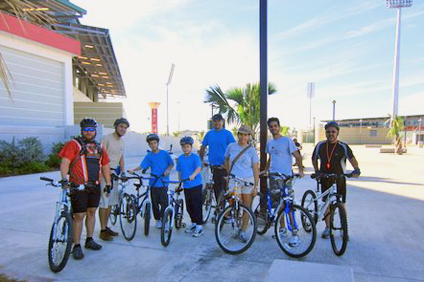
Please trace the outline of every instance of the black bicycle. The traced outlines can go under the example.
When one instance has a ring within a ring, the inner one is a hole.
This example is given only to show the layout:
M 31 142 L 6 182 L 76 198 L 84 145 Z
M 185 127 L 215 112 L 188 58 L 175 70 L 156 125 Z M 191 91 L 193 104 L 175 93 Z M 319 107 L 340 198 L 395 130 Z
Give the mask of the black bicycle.
M 123 193 L 121 200 L 120 207 L 120 212 L 121 228 L 125 239 L 129 241 L 133 239 L 136 233 L 137 225 L 137 215 L 140 214 L 140 216 L 144 221 L 144 234 L 147 236 L 149 233 L 150 228 L 151 210 L 151 203 L 149 195 L 150 191 L 150 186 L 146 186 L 143 184 L 143 180 L 149 180 L 154 179 L 156 180 L 160 177 L 151 178 L 145 177 L 134 172 L 133 171 L 132 176 L 127 177 L 127 179 L 135 179 L 139 181 L 133 184 L 136 188 L 136 194 Z M 140 187 L 146 187 L 145 191 L 140 194 Z
M 61 189 L 59 199 L 56 203 L 56 209 L 55 216 L 50 234 L 48 246 L 48 260 L 51 271 L 55 272 L 60 272 L 66 265 L 70 255 L 73 241 L 73 229 L 71 212 L 71 208 L 68 189 Z M 62 185 L 58 182 L 46 177 L 40 177 L 40 180 L 47 181 L 47 185 L 55 187 L 61 187 Z

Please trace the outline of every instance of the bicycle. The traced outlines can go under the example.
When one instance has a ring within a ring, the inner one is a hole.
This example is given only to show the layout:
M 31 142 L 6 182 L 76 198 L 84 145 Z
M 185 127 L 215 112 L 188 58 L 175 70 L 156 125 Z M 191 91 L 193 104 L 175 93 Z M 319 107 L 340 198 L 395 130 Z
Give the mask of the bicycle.
M 222 199 L 228 204 L 218 216 L 215 226 L 215 236 L 218 244 L 223 251 L 230 254 L 239 254 L 244 252 L 253 244 L 256 234 L 256 218 L 250 208 L 241 203 L 238 193 L 239 185 L 249 186 L 253 186 L 253 183 L 244 181 L 244 180 L 230 173 L 229 178 L 230 181 L 234 181 L 234 187 L 232 191 L 227 191 Z
M 179 198 L 182 189 L 181 187 L 183 182 L 190 180 L 186 179 L 180 181 L 167 181 L 168 183 L 175 184 L 179 184 L 176 190 L 168 189 L 167 193 L 168 197 L 168 205 L 164 212 L 162 219 L 161 238 L 161 243 L 164 247 L 168 246 L 172 235 L 172 231 L 174 224 L 177 229 L 184 228 L 187 226 L 183 222 L 184 204 L 183 200 Z M 173 196 L 176 194 L 176 197 Z
M 147 237 L 150 229 L 151 207 L 151 203 L 149 195 L 150 190 L 150 186 L 146 185 L 146 190 L 140 195 L 140 188 L 144 187 L 143 180 L 151 180 L 152 178 L 143 177 L 134 172 L 133 171 L 132 176 L 127 177 L 127 179 L 135 179 L 139 181 L 138 183 L 133 183 L 136 188 L 136 195 L 124 193 L 121 199 L 120 206 L 120 215 L 121 229 L 123 233 L 124 237 L 127 241 L 131 241 L 134 237 L 136 233 L 137 225 L 137 215 L 140 214 L 140 216 L 144 221 L 144 233 Z M 156 181 L 158 178 L 156 176 Z
M 128 184 L 128 178 L 126 177 L 120 177 L 112 172 L 111 176 L 112 184 L 112 189 L 119 189 L 118 194 L 118 204 L 116 205 L 111 205 L 110 221 L 112 225 L 115 225 L 119 216 L 120 212 L 120 205 L 119 203 L 121 202 L 122 196 L 125 191 L 126 187 Z M 113 183 L 118 180 L 118 187 L 113 187 Z
M 310 177 L 317 180 L 317 187 L 316 192 L 320 193 L 319 185 L 321 179 L 329 179 L 332 184 L 329 189 L 317 196 L 315 192 L 311 190 L 306 191 L 303 196 L 301 205 L 307 209 L 313 216 L 315 224 L 320 219 L 325 220 L 326 216 L 330 216 L 330 236 L 333 252 L 338 256 L 343 255 L 347 247 L 348 237 L 348 226 L 346 212 L 345 208 L 340 199 L 340 195 L 337 194 L 337 190 L 335 183 L 338 179 L 346 177 L 349 178 L 353 176 L 352 174 L 341 174 L 343 175 L 319 173 L 320 174 L 312 174 Z M 325 212 L 329 206 L 330 208 L 329 214 Z M 323 204 L 319 200 L 323 199 L 325 196 L 325 200 Z
M 260 194 L 261 198 L 267 203 L 266 213 L 262 213 L 260 204 L 259 203 L 254 212 L 258 221 L 257 233 L 261 235 L 265 234 L 268 229 L 274 224 L 275 237 L 280 248 L 289 256 L 296 258 L 302 257 L 308 254 L 314 247 L 316 240 L 316 232 L 315 223 L 310 213 L 304 208 L 294 203 L 293 179 L 300 178 L 299 174 L 289 176 L 279 173 L 268 173 L 265 177 L 274 177 L 278 184 L 278 179 L 282 182 L 279 188 L 281 193 L 281 197 L 277 207 L 273 207 L 270 192 L 268 189 L 265 195 Z
M 66 265 L 70 255 L 73 241 L 73 229 L 71 211 L 71 207 L 69 197 L 69 191 L 66 189 L 62 189 L 59 197 L 59 201 L 56 202 L 56 209 L 55 216 L 50 234 L 48 246 L 48 259 L 50 270 L 56 273 L 61 271 Z M 50 182 L 46 184 L 55 187 L 61 187 L 62 185 L 58 182 L 46 177 L 40 177 L 40 180 Z

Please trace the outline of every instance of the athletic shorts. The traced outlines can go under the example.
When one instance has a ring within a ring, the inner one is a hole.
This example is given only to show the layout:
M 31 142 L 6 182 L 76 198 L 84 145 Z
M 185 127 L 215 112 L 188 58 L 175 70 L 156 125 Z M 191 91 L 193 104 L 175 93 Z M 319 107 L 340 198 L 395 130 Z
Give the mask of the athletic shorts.
M 337 181 L 336 185 L 337 187 L 337 194 L 340 196 L 343 203 L 346 203 L 346 179 L 344 178 L 339 178 Z M 334 183 L 332 180 L 328 179 L 321 179 L 321 192 L 323 193 L 329 189 L 332 185 Z M 322 198 L 322 201 L 326 201 L 327 196 L 326 196 Z
M 100 198 L 100 185 L 97 185 L 97 186 L 91 189 L 78 190 L 74 191 L 71 192 L 71 204 L 73 212 L 74 213 L 81 213 L 86 212 L 88 208 L 97 208 L 99 204 Z
M 100 208 L 108 208 L 109 206 L 118 205 L 119 203 L 119 184 L 118 186 L 119 180 L 116 180 L 112 181 L 112 186 L 113 188 L 109 194 L 108 193 L 104 191 L 106 184 L 105 180 L 102 178 L 100 186 L 101 188 L 101 197 L 99 205 Z
M 240 185 L 236 188 L 238 188 L 237 192 L 240 194 L 251 194 L 254 188 L 253 184 L 252 186 L 246 186 L 242 185 L 241 187 Z M 235 184 L 236 184 L 234 179 L 230 179 L 229 184 L 229 190 L 230 192 L 234 191 Z M 254 177 L 249 177 L 251 178 L 243 178 L 244 181 L 254 183 Z

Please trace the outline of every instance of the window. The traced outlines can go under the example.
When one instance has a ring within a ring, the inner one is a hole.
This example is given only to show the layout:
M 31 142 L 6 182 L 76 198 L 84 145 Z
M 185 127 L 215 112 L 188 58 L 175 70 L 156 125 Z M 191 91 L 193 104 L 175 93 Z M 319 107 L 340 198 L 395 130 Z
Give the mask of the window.
M 377 130 L 370 130 L 370 136 L 372 137 L 376 137 L 377 135 Z

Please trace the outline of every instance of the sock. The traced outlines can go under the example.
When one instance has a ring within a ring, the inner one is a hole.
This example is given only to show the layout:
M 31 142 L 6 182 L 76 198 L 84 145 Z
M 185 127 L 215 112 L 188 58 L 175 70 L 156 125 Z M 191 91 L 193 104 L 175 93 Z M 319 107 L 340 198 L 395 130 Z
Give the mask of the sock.
M 80 244 L 75 244 L 74 247 L 74 249 L 81 246 Z
M 87 237 L 86 240 L 86 242 L 92 241 L 94 239 L 91 237 Z

